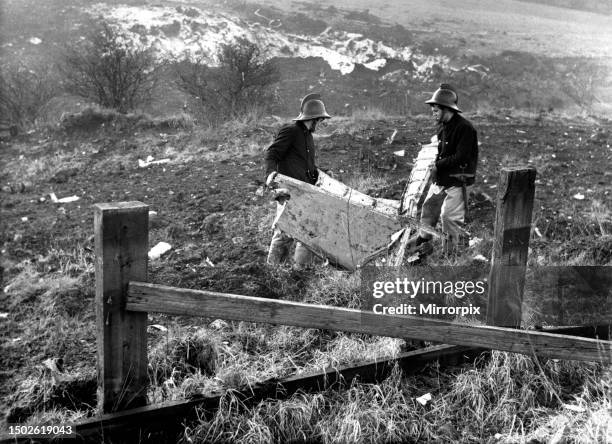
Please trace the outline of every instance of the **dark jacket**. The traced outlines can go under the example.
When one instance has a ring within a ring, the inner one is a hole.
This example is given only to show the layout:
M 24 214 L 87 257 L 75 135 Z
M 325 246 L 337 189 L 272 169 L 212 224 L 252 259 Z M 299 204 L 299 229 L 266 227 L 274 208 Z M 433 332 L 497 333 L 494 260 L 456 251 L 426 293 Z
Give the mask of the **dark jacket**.
M 443 187 L 454 186 L 461 186 L 462 182 L 456 178 L 450 177 L 450 175 L 464 173 L 471 174 L 475 174 L 477 165 L 478 155 L 478 148 L 477 133 L 470 122 L 456 112 L 449 122 L 443 124 L 438 134 L 438 155 L 435 163 L 437 171 L 435 183 Z M 467 186 L 474 183 L 474 177 L 466 181 Z
M 280 129 L 273 142 L 265 151 L 264 155 L 266 171 L 266 178 L 271 172 L 276 171 L 284 175 L 312 184 L 316 182 L 318 174 L 315 164 L 315 150 L 313 137 L 310 131 L 306 128 L 302 122 L 299 121 L 294 123 L 285 125 Z

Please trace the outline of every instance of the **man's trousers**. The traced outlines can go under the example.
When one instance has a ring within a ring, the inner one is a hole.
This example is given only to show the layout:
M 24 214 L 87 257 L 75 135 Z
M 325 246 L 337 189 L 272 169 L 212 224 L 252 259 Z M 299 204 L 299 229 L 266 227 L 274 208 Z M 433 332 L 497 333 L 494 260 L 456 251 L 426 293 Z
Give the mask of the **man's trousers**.
M 270 245 L 267 260 L 267 264 L 279 264 L 284 263 L 288 259 L 292 245 L 295 243 L 294 262 L 297 266 L 308 266 L 313 264 L 315 256 L 308 248 L 298 241 L 294 241 L 294 239 L 284 233 L 279 229 L 274 226 L 274 233 Z M 277 203 L 276 218 L 282 213 L 283 206 Z
M 428 193 L 422 207 L 420 223 L 434 227 L 441 219 L 442 231 L 447 237 L 447 241 L 452 245 L 456 246 L 465 241 L 466 233 L 463 227 L 465 223 L 465 205 L 463 197 L 463 192 L 461 187 L 442 187 L 433 183 L 429 189 Z M 420 236 L 426 239 L 431 239 L 432 235 L 421 231 Z

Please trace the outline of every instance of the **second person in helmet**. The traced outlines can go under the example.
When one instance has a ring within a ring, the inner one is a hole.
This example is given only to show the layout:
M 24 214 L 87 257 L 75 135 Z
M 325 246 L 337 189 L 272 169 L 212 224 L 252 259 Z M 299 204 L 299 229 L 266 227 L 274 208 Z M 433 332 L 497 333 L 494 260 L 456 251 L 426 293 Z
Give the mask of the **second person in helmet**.
M 285 125 L 280 129 L 271 145 L 265 151 L 264 156 L 267 179 L 275 172 L 312 184 L 316 183 L 318 176 L 318 172 L 316 164 L 316 152 L 312 135 L 320 121 L 331 118 L 327 112 L 319 94 L 309 94 L 302 99 L 299 115 L 294 119 L 294 123 Z M 275 227 L 266 263 L 273 264 L 280 264 L 286 260 L 294 240 Z M 295 242 L 294 263 L 299 266 L 311 265 L 314 256 L 301 242 Z M 281 210 L 280 203 L 277 208 L 277 212 Z
M 458 106 L 458 96 L 453 87 L 447 84 L 441 84 L 426 103 L 431 106 L 432 115 L 438 127 L 438 153 L 432 175 L 432 183 L 422 207 L 421 223 L 434 227 L 440 219 L 445 236 L 445 246 L 452 247 L 465 243 L 467 234 L 463 228 L 467 211 L 467 197 L 466 186 L 474 183 L 478 156 L 478 145 L 477 132 L 469 121 L 459 115 L 462 111 Z M 432 235 L 422 232 L 409 243 L 412 248 L 418 247 L 422 252 L 430 252 L 432 249 L 429 243 Z

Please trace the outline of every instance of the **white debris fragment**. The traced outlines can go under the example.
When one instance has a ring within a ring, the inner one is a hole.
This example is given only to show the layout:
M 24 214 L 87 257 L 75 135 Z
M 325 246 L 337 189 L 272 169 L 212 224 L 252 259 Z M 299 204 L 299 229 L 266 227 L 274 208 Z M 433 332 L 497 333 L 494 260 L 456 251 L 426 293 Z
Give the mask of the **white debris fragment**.
M 395 129 L 392 134 L 387 140 L 387 142 L 388 144 L 392 144 L 399 130 Z
M 167 332 L 168 330 L 165 326 L 158 324 L 153 324 L 149 326 L 149 328 L 164 332 Z
M 581 413 L 585 412 L 586 410 L 585 408 L 578 406 L 575 405 L 563 404 L 563 407 L 574 412 Z
M 396 232 L 391 235 L 391 241 L 390 245 L 396 242 L 403 234 L 405 230 L 405 228 Z
M 53 203 L 68 203 L 72 202 L 77 201 L 81 198 L 75 195 L 59 199 L 57 197 L 55 193 L 50 191 L 49 196 L 49 197 Z
M 406 258 L 405 261 L 405 262 L 409 264 L 414 262 L 420 259 L 420 257 L 419 253 L 414 253 Z
M 204 261 L 208 266 L 213 267 L 215 266 L 213 262 L 208 258 L 210 257 L 206 257 L 205 261 Z
M 8 314 L 7 312 L 3 312 L 1 313 L 0 314 L 0 319 L 4 319 L 8 318 Z
M 149 155 L 146 159 L 147 160 L 143 160 L 139 158 L 138 161 L 139 168 L 145 168 L 151 165 L 164 164 L 169 163 L 171 159 L 167 158 L 166 158 L 158 160 L 154 160 L 153 156 Z
M 158 259 L 172 248 L 171 245 L 165 242 L 160 242 L 152 248 L 148 253 L 148 256 L 150 260 L 154 260 Z
M 420 397 L 416 398 L 416 401 L 420 403 L 421 405 L 425 406 L 428 402 L 432 400 L 432 396 L 431 393 L 426 393 Z
M 61 360 L 58 358 L 48 358 L 41 363 L 50 370 L 54 371 L 55 372 L 62 372 L 61 367 Z
M 22 217 L 21 220 L 22 222 L 26 222 L 28 221 L 28 217 Z
M 394 155 L 401 157 L 404 157 L 405 155 L 405 150 L 400 150 L 398 151 L 394 151 Z
M 36 45 L 38 45 L 43 42 L 42 41 L 40 38 L 36 37 L 32 37 L 28 40 L 30 44 Z
M 469 239 L 469 247 L 472 247 L 477 245 L 482 242 L 483 239 L 476 237 Z
M 474 255 L 473 260 L 478 261 L 484 262 L 488 262 L 488 259 L 481 254 L 479 254 L 475 256 Z
M 543 237 L 538 227 L 535 227 L 534 231 L 538 237 L 542 238 Z
M 66 197 L 64 198 L 58 199 L 56 203 L 69 203 L 77 201 L 81 198 L 73 194 L 73 196 Z
M 584 200 L 585 198 L 585 196 L 583 194 L 579 193 L 576 194 L 572 197 L 577 200 Z
M 224 329 L 229 328 L 229 324 L 225 321 L 221 319 L 216 319 L 215 321 L 211 322 L 210 327 L 217 330 L 221 330 Z

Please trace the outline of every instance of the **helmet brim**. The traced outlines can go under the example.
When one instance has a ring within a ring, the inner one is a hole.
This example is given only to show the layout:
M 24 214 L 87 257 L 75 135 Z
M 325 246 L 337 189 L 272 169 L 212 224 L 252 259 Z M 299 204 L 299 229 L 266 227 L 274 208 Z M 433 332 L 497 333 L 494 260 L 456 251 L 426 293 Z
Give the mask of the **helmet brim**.
M 309 115 L 302 113 L 301 113 L 295 118 L 291 120 L 297 121 L 301 121 L 312 120 L 320 118 L 329 119 L 332 117 L 326 113 L 322 114 Z
M 433 105 L 435 104 L 443 107 L 451 109 L 460 113 L 462 113 L 462 110 L 455 104 L 442 103 L 438 101 L 432 99 L 425 102 L 426 104 Z

